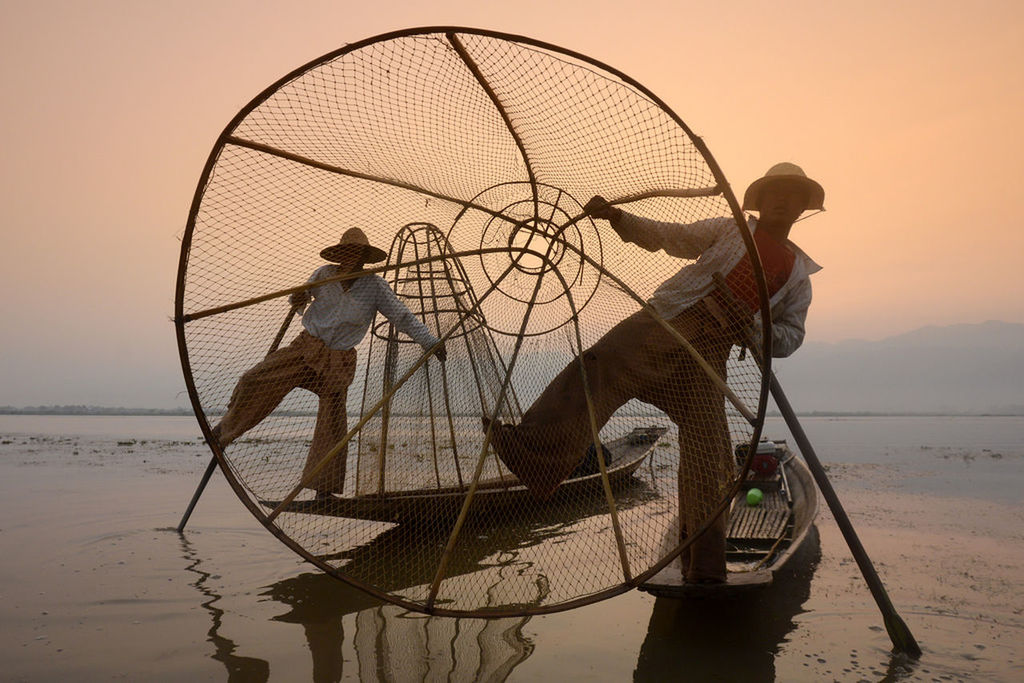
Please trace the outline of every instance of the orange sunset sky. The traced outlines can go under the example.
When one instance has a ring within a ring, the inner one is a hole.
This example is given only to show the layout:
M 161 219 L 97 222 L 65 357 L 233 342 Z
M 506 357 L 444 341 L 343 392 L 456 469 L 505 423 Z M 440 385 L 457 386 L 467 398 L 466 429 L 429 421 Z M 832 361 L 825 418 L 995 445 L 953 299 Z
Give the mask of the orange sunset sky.
M 795 161 L 826 187 L 826 212 L 796 226 L 791 237 L 825 267 L 814 279 L 815 299 L 808 321 L 808 341 L 873 340 L 927 326 L 1000 320 L 1024 324 L 1024 244 L 1018 186 L 1024 176 L 1024 2 L 799 2 L 492 2 L 453 0 L 418 2 L 65 1 L 1 1 L 0 8 L 3 161 L 0 326 L 0 405 L 83 404 L 164 408 L 187 405 L 171 320 L 180 237 L 203 164 L 222 128 L 254 95 L 288 71 L 348 42 L 406 27 L 455 24 L 525 35 L 586 54 L 628 74 L 657 94 L 705 141 L 738 194 L 777 160 Z

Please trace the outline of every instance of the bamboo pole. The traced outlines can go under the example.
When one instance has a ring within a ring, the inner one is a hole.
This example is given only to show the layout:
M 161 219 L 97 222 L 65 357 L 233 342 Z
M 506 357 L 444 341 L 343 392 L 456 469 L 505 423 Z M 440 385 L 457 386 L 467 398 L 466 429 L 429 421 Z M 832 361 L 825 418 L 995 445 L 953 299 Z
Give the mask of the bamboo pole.
M 384 482 L 387 454 L 386 449 L 389 436 L 391 405 L 389 400 L 381 409 L 381 437 L 378 445 L 377 464 L 377 495 L 383 495 L 385 482 Z M 393 347 L 392 342 L 396 335 L 393 324 L 388 324 L 388 336 L 385 342 L 385 360 L 383 372 L 383 378 L 382 395 L 391 395 L 391 380 L 394 369 L 397 350 Z
M 470 368 L 472 372 L 482 415 L 488 412 L 487 399 L 483 387 L 484 382 L 477 360 L 469 339 L 470 329 L 465 325 L 469 315 L 462 317 L 460 322 L 465 340 Z M 449 412 L 449 424 L 452 431 L 453 453 L 458 481 L 460 487 L 465 485 L 455 443 L 454 426 Z M 489 361 L 497 367 L 491 347 L 494 343 L 489 335 L 485 335 L 485 347 Z M 461 281 L 468 283 L 470 278 L 459 261 L 454 261 Z M 495 457 L 498 464 L 497 469 L 499 478 L 504 482 L 505 477 L 499 460 Z M 457 311 L 465 311 L 464 305 L 456 297 L 455 306 Z M 475 300 L 472 290 L 467 288 L 467 297 L 472 305 Z M 446 368 L 442 368 L 442 375 L 446 378 Z M 513 389 L 513 398 L 515 394 Z
M 493 431 L 494 422 L 511 382 L 512 375 L 524 338 L 524 333 L 529 321 L 543 278 L 543 274 L 536 278 L 536 282 L 516 339 L 509 366 L 493 410 L 490 416 L 481 450 L 470 486 L 439 562 L 438 568 L 431 583 L 426 604 L 427 611 L 431 610 L 434 603 L 457 540 L 468 514 L 469 509 L 475 495 Z M 517 266 L 519 261 L 526 252 L 524 249 L 503 274 L 503 278 Z M 551 245 L 549 243 L 548 252 L 540 257 L 545 263 L 550 263 L 549 256 Z M 494 290 L 493 286 L 487 293 Z
M 462 485 L 461 469 L 458 456 L 457 438 L 451 413 L 451 404 L 450 389 L 447 372 L 447 363 L 441 365 L 441 388 L 449 437 L 452 449 L 453 463 L 459 485 Z M 448 264 L 445 260 L 442 264 L 446 285 L 450 292 L 454 309 L 459 310 L 458 296 Z M 438 470 L 433 421 L 433 406 L 431 401 L 431 410 L 432 422 L 431 429 L 435 452 L 435 470 L 439 488 L 442 487 Z M 441 322 L 439 313 L 435 304 L 433 308 L 433 316 L 436 329 L 441 330 Z M 432 276 L 430 282 L 431 296 L 432 300 L 437 301 L 437 287 Z M 447 251 L 448 244 L 446 239 L 435 226 L 431 226 L 445 241 L 440 244 L 441 254 Z M 467 339 L 467 355 L 473 355 Z M 464 323 L 461 328 L 465 331 Z M 420 288 L 422 297 L 422 284 Z
M 507 253 L 511 251 L 521 251 L 525 253 L 536 253 L 529 250 L 507 247 L 488 247 L 459 252 L 454 252 L 448 255 L 430 257 L 411 262 L 384 265 L 341 274 L 313 282 L 275 291 L 233 303 L 210 308 L 187 314 L 181 315 L 180 322 L 185 323 L 192 322 L 207 317 L 242 308 L 323 285 L 357 278 L 370 274 L 376 274 L 450 258 L 459 258 L 469 256 L 478 256 L 495 253 Z
M 178 533 L 182 533 L 191 515 L 193 510 L 206 487 L 218 463 L 217 455 L 213 455 L 187 507 L 176 529 Z
M 470 208 L 503 220 L 509 220 L 500 212 L 488 207 L 430 190 L 426 188 L 386 177 L 373 175 L 340 167 L 287 151 L 266 144 L 244 139 L 233 135 L 229 135 L 224 138 L 224 143 L 270 155 L 296 163 L 339 175 L 368 181 L 394 187 L 462 206 L 464 210 Z
M 178 533 L 182 533 L 194 508 L 205 489 L 218 463 L 216 452 L 212 457 L 188 506 L 177 528 Z M 301 305 L 293 305 L 279 329 L 267 353 L 268 356 L 278 348 L 291 322 L 296 314 L 302 307 Z M 219 448 L 219 444 L 215 447 Z
M 434 468 L 437 489 L 441 489 L 441 480 L 438 461 L 436 430 L 434 418 L 434 404 L 430 369 L 429 364 L 425 371 L 425 376 L 429 418 L 431 442 L 431 455 Z M 426 318 L 426 302 L 423 286 L 423 274 L 421 269 L 417 266 L 417 273 L 416 284 L 419 291 L 420 311 L 421 320 Z M 436 302 L 436 290 L 433 279 L 433 268 L 428 271 L 430 278 L 430 284 L 432 293 L 431 300 Z M 420 258 L 418 244 L 414 241 L 413 246 L 415 257 Z M 437 324 L 438 318 L 436 304 L 433 308 L 435 321 Z M 440 331 L 439 323 L 436 328 Z M 429 251 L 429 241 L 427 245 Z M 446 388 L 442 387 L 442 392 Z
M 647 305 L 645 301 L 622 281 L 583 252 L 564 240 L 560 240 L 561 244 L 577 254 L 610 279 L 624 292 L 643 306 L 685 349 L 740 413 L 752 424 L 757 420 L 754 415 L 683 336 Z M 378 267 L 336 276 L 273 292 L 231 304 L 224 305 L 181 316 L 183 322 L 189 322 L 213 315 L 222 313 L 294 293 L 304 291 L 310 288 L 332 282 L 356 278 L 367 274 L 384 272 L 398 268 L 441 260 L 448 257 L 441 256 L 427 258 L 412 262 Z M 456 258 L 494 253 L 508 253 L 512 251 L 519 251 L 523 254 L 538 255 L 536 251 L 506 247 L 491 247 L 452 253 L 449 257 Z M 563 226 L 563 229 L 583 218 L 587 214 L 582 214 Z
M 584 350 L 579 328 L 578 313 L 567 284 L 559 271 L 553 270 L 561 281 L 565 289 L 568 302 L 572 310 L 577 347 L 579 349 L 578 358 L 581 376 L 595 451 L 598 461 L 602 484 L 609 510 L 614 535 L 623 571 L 624 581 L 630 581 L 632 575 L 614 497 L 608 477 L 603 447 L 600 442 L 599 434 L 600 428 L 597 423 L 585 365 L 583 358 Z
M 826 473 L 783 390 L 774 373 L 770 372 L 771 393 L 815 480 L 832 513 L 834 518 L 883 617 L 884 624 L 895 650 L 916 659 L 923 653 L 909 628 L 896 611 L 875 568 L 860 540 Z M 720 273 L 715 273 L 715 282 L 734 306 L 738 305 L 731 290 Z M 760 362 L 756 347 L 750 345 L 756 361 Z M 753 341 L 748 330 L 748 343 Z
M 609 202 L 610 205 L 630 203 L 650 198 L 661 197 L 692 198 L 712 196 L 722 194 L 721 186 L 717 185 L 703 188 L 669 189 L 654 190 L 629 196 Z
M 479 67 L 469 54 L 467 49 L 454 32 L 448 31 L 446 36 L 460 58 L 467 67 L 482 89 L 491 101 L 500 116 L 519 151 L 526 170 L 533 197 L 534 221 L 538 219 L 539 200 L 537 189 L 537 179 L 525 146 L 519 133 L 516 129 L 504 105 L 481 71 Z
M 883 617 L 884 624 L 895 650 L 916 659 L 921 656 L 922 651 L 906 624 L 898 614 L 887 593 L 883 584 L 829 480 L 824 469 L 773 372 L 771 376 L 771 390 L 774 398 L 827 503 L 840 530 Z

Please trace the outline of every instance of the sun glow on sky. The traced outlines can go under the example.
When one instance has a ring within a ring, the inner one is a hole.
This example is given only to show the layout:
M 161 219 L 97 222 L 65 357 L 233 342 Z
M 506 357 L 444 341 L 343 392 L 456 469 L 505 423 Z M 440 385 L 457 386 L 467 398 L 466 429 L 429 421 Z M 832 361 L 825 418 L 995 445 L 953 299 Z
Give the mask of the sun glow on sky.
M 348 42 L 405 27 L 452 24 L 522 34 L 591 56 L 627 73 L 658 95 L 706 142 L 738 194 L 777 160 L 797 162 L 826 188 L 826 211 L 796 225 L 791 237 L 825 267 L 815 278 L 807 340 L 876 339 L 921 327 L 996 319 L 1024 323 L 1024 277 L 1018 263 L 1024 244 L 1015 201 L 1024 171 L 1024 50 L 1019 39 L 1024 4 L 990 1 L 975 7 L 953 2 L 733 3 L 613 2 L 302 2 L 125 2 L 0 2 L 0 44 L 5 106 L 0 109 L 4 222 L 0 261 L 3 370 L 0 374 L 0 405 L 79 403 L 165 407 L 186 405 L 171 318 L 179 243 L 199 174 L 217 136 L 239 108 L 284 73 Z

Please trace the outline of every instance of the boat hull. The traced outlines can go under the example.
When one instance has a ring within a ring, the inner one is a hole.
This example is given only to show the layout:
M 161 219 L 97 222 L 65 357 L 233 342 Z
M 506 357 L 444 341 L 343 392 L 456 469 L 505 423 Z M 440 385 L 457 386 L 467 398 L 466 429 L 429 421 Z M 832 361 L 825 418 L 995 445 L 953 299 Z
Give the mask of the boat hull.
M 783 456 L 780 460 L 780 488 L 766 491 L 764 501 L 756 508 L 749 507 L 745 501 L 748 485 L 742 486 L 732 503 L 727 541 L 727 564 L 729 569 L 726 582 L 718 584 L 697 584 L 685 582 L 679 560 L 675 560 L 637 588 L 660 597 L 682 598 L 728 596 L 763 589 L 771 585 L 775 574 L 782 570 L 810 535 L 818 509 L 817 491 L 811 473 L 804 462 L 783 445 Z M 668 555 L 678 543 L 678 526 L 674 525 L 664 542 L 664 555 Z
M 462 509 L 469 487 L 450 487 L 445 489 L 422 490 L 350 497 L 335 496 L 327 499 L 292 501 L 282 512 L 333 516 L 392 523 L 414 523 L 418 521 L 457 517 Z M 612 457 L 607 465 L 608 479 L 613 492 L 629 482 L 631 476 L 655 447 L 659 439 L 667 430 L 662 427 L 635 428 L 630 434 L 608 442 L 604 446 Z M 533 499 L 528 489 L 511 474 L 503 478 L 479 482 L 472 502 L 474 513 L 479 514 L 502 510 Z M 548 502 L 556 503 L 602 486 L 602 476 L 597 473 L 566 479 Z M 274 501 L 263 501 L 264 506 L 273 509 L 279 504 Z

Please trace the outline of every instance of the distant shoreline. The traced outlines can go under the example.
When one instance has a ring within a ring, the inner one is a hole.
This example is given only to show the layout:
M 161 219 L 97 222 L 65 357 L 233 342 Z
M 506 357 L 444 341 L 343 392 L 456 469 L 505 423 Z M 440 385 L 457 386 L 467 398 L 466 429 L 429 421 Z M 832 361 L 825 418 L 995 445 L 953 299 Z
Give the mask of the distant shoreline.
M 33 406 L 20 408 L 9 406 L 0 406 L 0 415 L 95 416 L 193 416 L 194 412 L 189 408 L 175 408 L 167 409 L 64 405 L 58 406 Z M 935 412 L 891 411 L 882 412 L 870 411 L 814 411 L 798 412 L 798 416 L 807 417 L 1017 417 L 1024 416 L 1024 412 L 1011 409 L 1004 411 L 953 412 L 944 411 Z M 315 417 L 315 412 L 283 411 L 274 415 L 285 417 Z M 769 417 L 782 417 L 778 411 L 770 410 L 765 415 Z
M 194 414 L 190 408 L 155 409 L 145 408 L 131 408 L 90 406 L 62 405 L 60 406 L 33 406 L 20 408 L 9 406 L 0 406 L 0 415 L 45 415 L 64 416 L 87 415 L 110 416 L 190 416 Z

